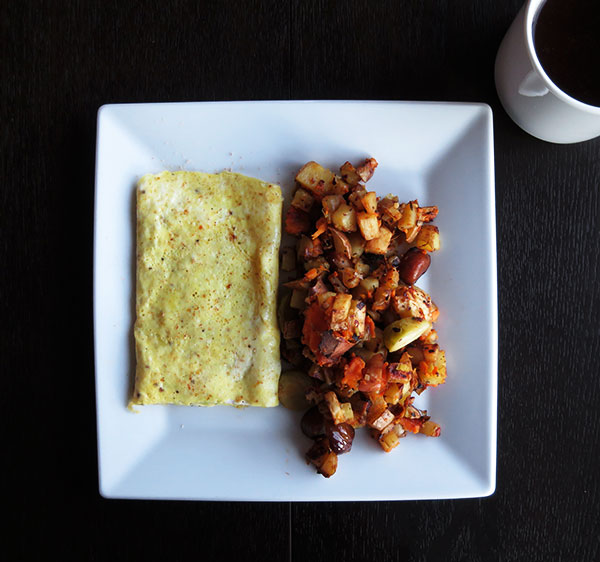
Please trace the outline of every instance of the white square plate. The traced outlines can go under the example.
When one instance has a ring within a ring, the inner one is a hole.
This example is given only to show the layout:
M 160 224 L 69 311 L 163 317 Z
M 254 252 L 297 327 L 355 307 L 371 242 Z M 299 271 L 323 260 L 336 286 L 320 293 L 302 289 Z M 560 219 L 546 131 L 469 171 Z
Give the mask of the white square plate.
M 492 114 L 488 105 L 465 103 L 377 102 L 308 102 L 303 101 L 106 105 L 99 110 L 97 145 L 94 288 L 96 387 L 100 493 L 107 498 L 300 501 L 315 500 L 372 500 L 461 498 L 487 496 L 495 490 L 497 401 L 497 304 Z M 392 453 L 385 454 L 364 430 L 358 430 L 352 452 L 341 457 L 336 475 L 326 480 L 305 463 L 304 454 L 311 442 L 300 434 L 299 415 L 280 407 L 271 409 L 219 407 L 144 406 L 135 414 L 126 408 L 134 363 L 132 329 L 134 319 L 135 183 L 143 173 L 182 169 L 211 172 L 227 169 L 280 184 L 288 202 L 295 172 L 310 159 L 336 170 L 344 161 L 358 162 L 372 155 L 380 164 L 368 186 L 379 194 L 395 193 L 404 201 L 417 198 L 422 205 L 439 205 L 438 225 L 442 235 L 442 249 L 433 256 L 431 268 L 418 284 L 430 292 L 442 312 L 436 326 L 449 363 L 447 384 L 424 392 L 419 403 L 443 429 L 439 439 L 409 434 Z

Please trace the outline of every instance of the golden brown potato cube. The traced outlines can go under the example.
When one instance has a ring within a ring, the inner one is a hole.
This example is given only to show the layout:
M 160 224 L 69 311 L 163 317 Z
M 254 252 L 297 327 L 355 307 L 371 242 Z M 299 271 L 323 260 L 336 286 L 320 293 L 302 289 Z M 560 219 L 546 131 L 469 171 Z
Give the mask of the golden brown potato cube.
M 336 394 L 332 390 L 324 394 L 324 400 L 335 424 L 343 423 L 345 420 L 345 414 L 343 409 L 342 409 Z
M 408 203 L 404 203 L 400 208 L 401 217 L 396 226 L 401 230 L 406 233 L 417 226 L 417 216 L 418 204 L 417 199 Z
M 315 442 L 306 454 L 306 459 L 315 466 L 318 472 L 319 473 L 328 478 L 334 474 L 337 468 L 337 456 L 331 449 L 328 441 L 325 437 Z
M 359 175 L 363 182 L 369 181 L 373 175 L 375 170 L 379 163 L 373 158 L 369 158 L 361 165 L 356 169 L 357 174 Z
M 394 290 L 398 287 L 399 283 L 399 273 L 397 269 L 392 267 L 387 271 L 381 279 L 380 284 L 386 288 Z
M 378 210 L 383 220 L 389 224 L 395 224 L 401 217 L 401 213 L 399 209 L 399 204 L 397 200 L 391 196 L 388 195 L 380 200 L 378 203 Z
M 337 194 L 341 194 L 341 195 L 345 194 L 349 191 L 350 187 L 348 183 L 343 180 L 340 176 L 336 175 L 335 174 L 332 184 L 331 192 Z
M 337 229 L 346 232 L 355 232 L 357 229 L 357 219 L 355 210 L 343 202 L 334 213 L 332 218 L 333 224 Z
M 368 277 L 371 272 L 371 267 L 367 264 L 362 261 L 363 260 L 358 260 L 355 266 L 355 268 L 358 274 L 363 278 Z
M 417 368 L 417 372 L 418 378 L 422 385 L 437 386 L 444 383 L 446 378 L 446 365 L 445 352 L 440 350 L 437 359 L 435 363 L 427 363 L 426 361 L 422 361 Z
M 446 375 L 447 375 L 446 364 L 446 360 L 445 351 L 441 350 L 440 349 L 436 362 L 436 366 L 438 370 L 438 371 L 445 381 Z
M 357 214 L 357 220 L 360 231 L 365 240 L 369 241 L 374 239 L 378 237 L 380 233 L 379 223 L 378 218 L 376 214 L 370 214 L 365 212 L 361 212 Z
M 399 444 L 400 437 L 402 437 L 405 435 L 405 431 L 401 427 L 397 425 L 388 425 L 383 432 L 377 433 L 373 433 L 378 442 L 385 452 L 389 452 Z
M 303 166 L 299 171 L 295 179 L 303 187 L 319 197 L 331 191 L 334 178 L 334 174 L 330 171 L 314 161 L 310 161 Z
M 347 325 L 358 337 L 362 337 L 364 335 L 365 331 L 366 313 L 367 307 L 365 303 L 359 300 L 353 299 L 350 306 L 347 318 Z
M 372 191 L 369 192 L 361 198 L 361 202 L 365 211 L 370 214 L 376 214 L 377 210 L 377 201 L 376 192 Z
M 434 206 L 427 207 L 419 207 L 418 212 L 417 220 L 424 223 L 429 222 L 435 219 L 438 213 L 438 207 Z
M 329 300 L 330 299 L 334 300 L 336 296 L 336 293 L 331 291 L 327 291 L 329 292 L 322 293 L 316 296 L 320 307 L 325 308 L 325 306 L 324 306 Z
M 296 189 L 296 191 L 292 200 L 291 205 L 297 208 L 307 212 L 311 209 L 314 202 L 314 198 L 309 192 L 302 188 Z
M 438 360 L 440 350 L 438 344 L 424 344 L 422 346 L 423 356 L 423 360 L 428 363 L 436 363 Z
M 367 191 L 361 188 L 363 186 L 358 186 L 347 198 L 349 204 L 353 206 L 358 213 L 364 211 L 364 207 L 362 202 L 362 198 L 366 195 Z
M 388 404 L 393 405 L 397 404 L 399 402 L 402 395 L 401 387 L 395 383 L 391 383 L 386 390 L 384 396 L 385 399 Z
M 338 194 L 323 196 L 322 202 L 323 212 L 326 217 L 331 218 L 335 212 L 344 202 L 344 198 Z
M 433 225 L 423 225 L 421 228 L 414 241 L 416 246 L 420 249 L 430 252 L 436 251 L 440 249 L 440 242 L 439 229 Z
M 389 409 L 386 408 L 379 416 L 375 417 L 368 416 L 372 419 L 368 420 L 368 425 L 373 428 L 381 431 L 394 421 L 394 416 Z
M 419 340 L 426 344 L 433 344 L 437 342 L 438 338 L 437 332 L 435 329 L 431 329 L 430 331 L 419 338 Z
M 386 226 L 381 226 L 379 229 L 379 236 L 376 238 L 368 241 L 365 247 L 365 251 L 369 253 L 384 255 L 386 253 L 393 235 L 392 231 L 390 231 Z
M 360 181 L 360 177 L 351 163 L 347 161 L 341 166 L 340 171 L 343 180 L 351 186 L 356 186 Z
M 336 454 L 332 451 L 324 456 L 321 460 L 320 466 L 317 469 L 318 473 L 322 475 L 327 478 L 331 477 L 336 472 L 338 463 L 338 458 Z
M 359 287 L 363 288 L 367 293 L 373 293 L 379 286 L 379 280 L 375 277 L 367 277 L 360 282 Z
M 419 433 L 421 433 L 431 437 L 439 437 L 441 434 L 441 426 L 438 424 L 430 420 L 426 420 L 419 429 Z
M 350 289 L 356 288 L 362 279 L 362 278 L 357 272 L 354 268 L 344 268 L 342 272 L 342 281 L 345 286 Z
M 401 284 L 398 287 L 392 300 L 392 305 L 395 312 L 402 318 L 412 317 L 415 318 L 421 318 L 430 322 L 435 322 L 439 314 L 439 310 L 431 298 L 430 295 L 415 285 L 407 286 Z
M 334 300 L 331 319 L 331 328 L 334 330 L 339 330 L 343 329 L 345 325 L 345 321 L 348 316 L 352 299 L 352 295 L 348 294 L 337 294 Z
M 348 402 L 343 402 L 345 403 L 340 403 L 340 406 L 343 413 L 343 422 L 349 423 L 350 422 L 354 419 L 354 413 L 352 407 L 352 405 Z

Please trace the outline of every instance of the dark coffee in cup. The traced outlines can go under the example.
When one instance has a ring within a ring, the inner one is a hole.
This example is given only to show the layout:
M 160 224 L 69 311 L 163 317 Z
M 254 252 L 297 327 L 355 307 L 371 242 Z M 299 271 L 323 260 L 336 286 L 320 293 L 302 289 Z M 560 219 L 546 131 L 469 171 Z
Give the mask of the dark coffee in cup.
M 600 0 L 547 0 L 540 8 L 533 30 L 535 50 L 542 67 L 554 84 L 569 96 L 589 105 L 600 107 Z

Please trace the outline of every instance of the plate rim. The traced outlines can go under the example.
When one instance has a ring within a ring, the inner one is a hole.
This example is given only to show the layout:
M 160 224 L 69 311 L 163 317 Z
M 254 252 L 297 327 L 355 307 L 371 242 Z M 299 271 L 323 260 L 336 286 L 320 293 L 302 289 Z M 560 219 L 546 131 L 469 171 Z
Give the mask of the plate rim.
M 484 102 L 441 101 L 431 100 L 365 100 L 305 99 L 291 100 L 280 99 L 276 100 L 235 100 L 107 103 L 100 106 L 97 111 L 94 186 L 93 267 L 92 271 L 93 285 L 94 369 L 96 420 L 96 433 L 98 468 L 98 488 L 101 496 L 108 499 L 154 499 L 159 500 L 280 502 L 303 501 L 317 502 L 326 501 L 415 501 L 441 499 L 484 498 L 495 493 L 497 481 L 498 378 L 498 306 L 497 245 L 495 190 L 495 170 L 493 114 L 491 106 Z M 287 498 L 261 497 L 237 499 L 229 496 L 199 497 L 135 495 L 115 494 L 105 487 L 102 477 L 102 449 L 100 441 L 100 401 L 98 389 L 99 356 L 97 351 L 99 334 L 98 325 L 98 270 L 97 263 L 99 239 L 98 202 L 100 186 L 99 175 L 99 166 L 101 147 L 102 122 L 113 109 L 142 108 L 150 109 L 167 106 L 187 106 L 270 105 L 293 105 L 297 104 L 332 105 L 384 105 L 466 107 L 480 108 L 485 119 L 487 164 L 489 172 L 486 179 L 488 242 L 489 257 L 488 264 L 491 284 L 490 289 L 491 302 L 489 302 L 490 324 L 490 387 L 489 404 L 490 408 L 489 451 L 489 467 L 488 480 L 478 493 L 467 494 L 463 493 L 453 494 L 420 495 L 416 498 L 391 497 L 387 498 L 316 496 L 310 499 L 291 497 Z

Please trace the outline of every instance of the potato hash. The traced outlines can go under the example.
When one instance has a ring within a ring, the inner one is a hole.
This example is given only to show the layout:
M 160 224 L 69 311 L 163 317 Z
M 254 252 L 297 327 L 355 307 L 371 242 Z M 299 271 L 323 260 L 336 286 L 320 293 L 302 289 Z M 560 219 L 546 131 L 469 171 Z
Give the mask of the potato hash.
M 431 265 L 430 253 L 440 249 L 439 230 L 432 223 L 439 211 L 435 206 L 421 207 L 417 200 L 401 203 L 396 196 L 388 195 L 380 198 L 366 187 L 379 163 L 371 157 L 356 168 L 347 161 L 337 174 L 312 161 L 303 166 L 296 176 L 296 189 L 285 219 L 285 231 L 297 238 L 295 247 L 282 247 L 282 270 L 290 276 L 279 305 L 279 321 L 282 334 L 282 356 L 295 368 L 280 375 L 279 398 L 284 406 L 297 410 L 306 410 L 301 421 L 301 431 L 314 442 L 305 457 L 326 478 L 337 470 L 338 455 L 350 451 L 356 429 L 366 427 L 385 452 L 390 452 L 407 433 L 420 433 L 433 437 L 440 436 L 440 426 L 432 421 L 425 411 L 413 406 L 414 398 L 428 388 L 444 383 L 446 378 L 446 353 L 439 348 L 434 324 L 440 312 L 429 295 L 415 284 Z

